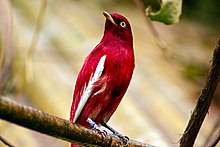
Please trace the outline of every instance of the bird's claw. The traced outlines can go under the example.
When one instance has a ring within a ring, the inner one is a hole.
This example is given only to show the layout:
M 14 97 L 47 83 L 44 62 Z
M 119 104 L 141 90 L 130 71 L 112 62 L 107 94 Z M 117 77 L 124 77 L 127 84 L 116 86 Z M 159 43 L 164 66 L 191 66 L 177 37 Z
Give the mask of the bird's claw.
M 122 136 L 122 138 L 121 138 L 125 146 L 127 146 L 129 141 L 129 137 L 127 136 Z
M 107 136 L 107 132 L 106 131 L 101 129 L 91 118 L 87 118 L 87 122 L 89 123 L 92 128 L 92 130 L 93 130 L 99 133 L 104 137 L 105 137 Z
M 100 127 L 96 126 L 97 127 L 93 127 L 92 129 L 100 134 L 104 137 L 108 136 L 107 135 L 107 131 L 101 129 Z
M 116 137 L 122 140 L 124 145 L 126 146 L 127 144 L 128 146 L 129 138 L 130 137 L 124 136 L 122 134 L 118 133 L 114 133 L 112 134 L 111 135 L 111 136 Z

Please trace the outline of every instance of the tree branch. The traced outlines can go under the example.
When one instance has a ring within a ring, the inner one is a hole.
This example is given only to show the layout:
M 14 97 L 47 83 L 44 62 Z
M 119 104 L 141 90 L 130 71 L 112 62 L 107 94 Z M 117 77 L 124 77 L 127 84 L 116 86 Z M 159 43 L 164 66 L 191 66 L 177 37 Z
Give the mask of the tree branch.
M 165 57 L 168 59 L 167 57 L 168 57 L 167 51 L 168 51 L 166 42 L 165 41 L 161 36 L 156 29 L 153 24 L 146 15 L 145 8 L 145 7 L 142 1 L 140 0 L 134 0 L 135 3 L 138 9 L 140 9 L 141 13 L 142 13 L 149 28 L 153 36 L 155 41 L 158 46 L 162 51 Z M 154 2 L 156 1 L 149 1 L 153 3 Z
M 1 136 L 0 137 L 0 141 L 6 145 L 6 146 L 11 147 L 16 147 L 13 145 L 7 140 Z
M 217 145 L 220 140 L 220 128 L 219 128 L 215 136 L 213 136 L 213 137 L 207 145 L 206 147 L 213 147 Z
M 219 38 L 217 43 L 213 54 L 212 65 L 210 71 L 209 71 L 206 83 L 201 93 L 197 102 L 197 104 L 192 114 L 187 126 L 181 139 L 180 140 L 180 147 L 189 147 L 193 146 L 194 143 L 198 133 L 200 129 L 206 115 L 211 104 L 211 101 L 212 99 L 218 83 L 220 79 L 220 38 Z
M 76 124 L 74 124 L 67 120 L 53 116 L 39 110 L 26 106 L 21 105 L 10 99 L 2 96 L 0 96 L 0 118 L 5 120 L 41 133 L 61 139 L 72 143 L 76 143 L 81 145 L 88 146 L 94 145 L 101 146 L 123 146 L 123 142 L 120 140 L 116 138 L 112 138 L 108 135 L 104 138 L 103 139 L 102 135 L 90 129 L 88 129 Z M 150 145 L 132 140 L 130 140 L 128 144 L 128 146 L 144 147 L 148 146 L 151 147 L 151 145 Z
M 212 129 L 208 135 L 208 138 L 207 136 L 206 140 L 204 144 L 207 146 L 209 144 L 211 143 L 209 142 L 213 142 L 214 137 L 213 137 L 216 132 L 217 129 L 219 134 L 219 140 L 220 138 L 220 116 L 217 121 L 215 123 Z

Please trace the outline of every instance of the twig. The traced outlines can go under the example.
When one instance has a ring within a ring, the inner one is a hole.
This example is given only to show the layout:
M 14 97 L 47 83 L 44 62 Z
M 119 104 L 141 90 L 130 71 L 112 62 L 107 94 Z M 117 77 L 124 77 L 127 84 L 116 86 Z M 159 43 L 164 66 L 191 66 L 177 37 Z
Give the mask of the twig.
M 219 128 L 216 134 L 210 141 L 207 145 L 206 147 L 213 147 L 217 145 L 220 140 L 220 128 Z
M 47 4 L 47 0 L 41 0 L 41 5 L 37 19 L 37 21 L 34 34 L 33 33 L 33 37 L 30 45 L 28 51 L 25 61 L 26 78 L 27 82 L 30 82 L 33 78 L 32 79 L 33 73 L 32 73 L 33 71 L 33 60 L 32 62 L 34 52 L 35 52 L 38 41 L 40 36 L 40 32 L 42 28 L 43 20 Z
M 13 145 L 7 140 L 0 135 L 0 141 L 2 141 L 6 146 L 11 147 L 16 147 Z
M 6 90 L 10 82 L 9 82 L 12 76 L 12 70 L 14 53 L 13 46 L 13 24 L 12 13 L 12 9 L 10 1 L 0 1 L 0 19 L 1 33 L 0 42 L 1 46 L 0 53 L 0 91 L 1 94 L 5 93 Z
M 9 99 L 2 96 L 0 96 L 0 118 L 5 120 L 41 133 L 55 137 L 69 142 L 78 144 L 86 146 L 96 145 L 99 146 L 123 146 L 123 142 L 117 138 L 113 138 L 108 135 L 104 138 L 103 139 L 102 135 L 90 129 L 88 129 L 76 124 L 74 124 L 67 120 L 53 116 L 41 111 L 27 106 L 23 106 Z M 128 146 L 144 147 L 148 146 L 151 147 L 151 145 L 147 145 L 147 144 L 132 140 L 130 140 L 128 144 Z
M 158 46 L 162 51 L 165 57 L 168 58 L 167 51 L 167 47 L 166 43 L 159 33 L 157 31 L 152 23 L 148 18 L 145 13 L 145 8 L 143 2 L 140 0 L 134 0 L 134 1 L 136 5 L 140 10 L 144 17 L 147 24 L 150 29 L 150 30 L 153 35 L 155 39 L 156 43 Z
M 187 126 L 181 139 L 180 140 L 180 147 L 189 147 L 193 146 L 194 143 L 196 138 L 199 131 L 210 106 L 211 102 L 212 99 L 218 83 L 220 79 L 220 38 L 219 38 L 217 43 L 213 54 L 212 65 L 210 71 L 209 71 L 206 83 L 200 95 L 196 106 L 192 114 Z
M 220 116 L 217 121 L 216 120 L 215 124 L 209 134 L 204 143 L 205 144 L 209 144 L 210 140 L 212 140 L 212 138 L 216 132 L 216 129 L 217 131 L 219 127 L 219 134 L 220 132 Z

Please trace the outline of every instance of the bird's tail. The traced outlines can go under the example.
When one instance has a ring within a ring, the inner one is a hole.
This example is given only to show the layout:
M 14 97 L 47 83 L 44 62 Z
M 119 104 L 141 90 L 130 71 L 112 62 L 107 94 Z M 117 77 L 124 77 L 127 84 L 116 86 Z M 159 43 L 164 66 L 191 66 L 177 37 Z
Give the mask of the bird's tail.
M 81 145 L 71 144 L 71 147 L 83 147 Z

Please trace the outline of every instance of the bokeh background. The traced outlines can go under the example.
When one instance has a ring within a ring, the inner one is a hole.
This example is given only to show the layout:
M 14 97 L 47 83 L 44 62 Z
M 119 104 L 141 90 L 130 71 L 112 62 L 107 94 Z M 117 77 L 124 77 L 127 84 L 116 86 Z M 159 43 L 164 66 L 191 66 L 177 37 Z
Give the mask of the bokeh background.
M 110 1 L 104 0 L 46 0 L 1 0 L 0 5 L 0 55 L 1 75 L 0 94 L 11 98 L 20 103 L 31 106 L 51 114 L 62 118 L 69 119 L 69 113 L 72 100 L 72 93 L 76 78 L 84 59 L 102 38 L 105 18 L 102 14 L 103 11 L 112 12 L 116 12 L 124 15 L 131 23 L 133 32 L 136 63 L 135 71 L 129 88 L 119 107 L 109 122 L 115 129 L 133 139 L 154 145 L 163 147 L 178 146 L 178 141 L 186 126 L 197 99 L 204 84 L 211 60 L 214 47 L 220 31 L 220 12 L 219 8 L 220 4 L 219 0 L 205 1 L 207 0 L 195 1 L 187 0 L 183 2 L 183 10 L 180 22 L 178 24 L 167 26 L 158 22 L 152 22 L 160 36 L 165 40 L 167 49 L 165 53 L 159 48 L 152 33 L 145 21 L 144 17 L 133 1 L 121 0 Z M 2 120 L 0 120 L 0 135 L 7 139 L 13 144 L 20 147 L 41 147 L 45 146 L 62 147 L 68 147 L 69 143 L 20 127 Z M 205 144 L 211 133 L 214 126 L 220 119 L 220 88 L 218 87 L 208 115 L 203 124 L 195 145 L 199 147 Z M 5 145 L 0 142 L 0 147 Z

